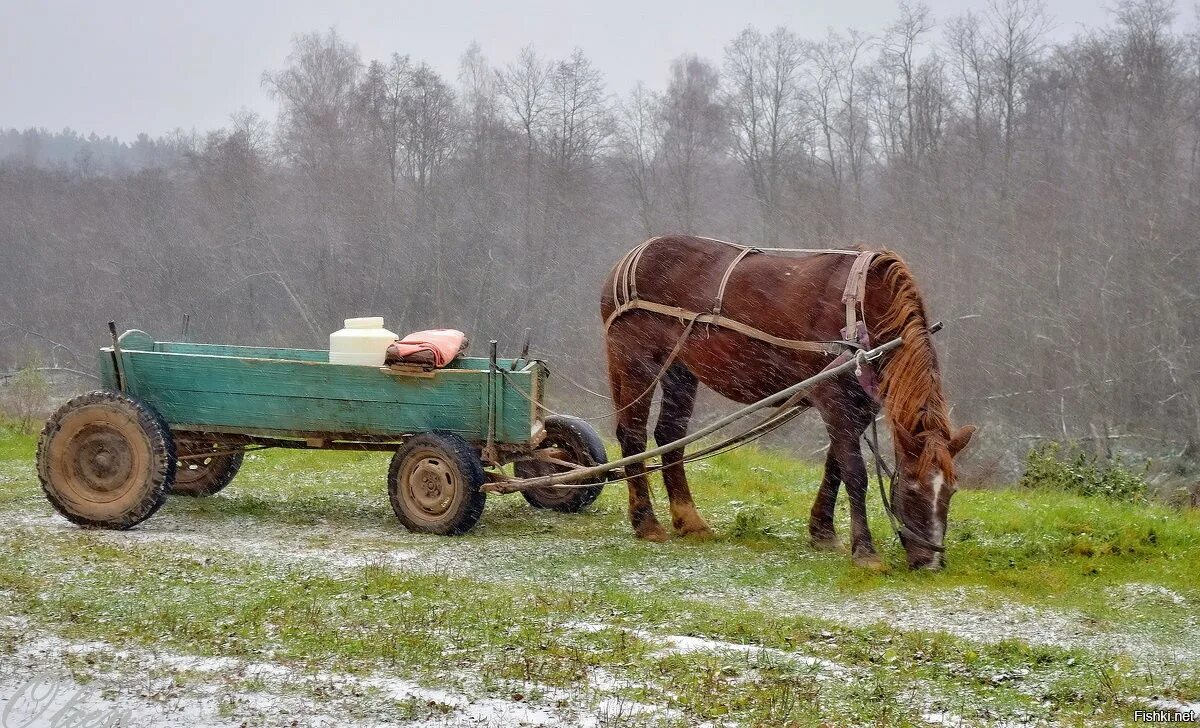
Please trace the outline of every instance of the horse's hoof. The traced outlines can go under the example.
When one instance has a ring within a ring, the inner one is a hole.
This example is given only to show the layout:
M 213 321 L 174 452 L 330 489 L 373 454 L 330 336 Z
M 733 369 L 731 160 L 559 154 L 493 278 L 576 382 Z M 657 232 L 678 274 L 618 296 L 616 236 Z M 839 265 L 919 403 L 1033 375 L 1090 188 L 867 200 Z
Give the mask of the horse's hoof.
M 682 527 L 676 527 L 675 531 L 677 536 L 690 538 L 698 540 L 709 540 L 715 537 L 714 531 L 706 524 L 703 523 L 698 525 L 692 524 Z
M 810 543 L 813 548 L 819 551 L 832 552 L 844 552 L 844 546 L 840 540 L 836 535 L 819 536 L 814 536 L 810 537 Z
M 637 529 L 635 529 L 635 535 L 640 539 L 657 543 L 662 543 L 668 541 L 668 535 L 665 529 L 659 523 Z
M 886 563 L 875 553 L 859 555 L 853 557 L 853 564 L 857 567 L 876 573 L 881 573 L 888 570 Z

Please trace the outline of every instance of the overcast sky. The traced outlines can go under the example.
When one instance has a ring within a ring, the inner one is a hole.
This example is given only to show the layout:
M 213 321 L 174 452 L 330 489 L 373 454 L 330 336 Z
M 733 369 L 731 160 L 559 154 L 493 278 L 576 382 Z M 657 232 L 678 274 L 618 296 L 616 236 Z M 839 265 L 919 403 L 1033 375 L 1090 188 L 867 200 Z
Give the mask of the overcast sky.
M 835 2 L 752 0 L 709 2 L 678 0 L 512 0 L 481 2 L 390 0 L 263 2 L 259 0 L 111 0 L 80 2 L 0 0 L 0 128 L 37 126 L 55 130 L 65 127 L 131 140 L 139 131 L 159 135 L 176 128 L 206 130 L 226 125 L 230 114 L 243 106 L 273 116 L 273 106 L 261 87 L 261 72 L 283 66 L 294 34 L 334 27 L 369 60 L 399 52 L 427 62 L 454 79 L 458 57 L 473 39 L 493 63 L 507 63 L 521 47 L 532 42 L 542 54 L 558 58 L 580 46 L 605 73 L 611 91 L 624 92 L 640 79 L 660 87 L 671 59 L 687 51 L 719 60 L 724 45 L 747 24 L 766 29 L 782 24 L 806 37 L 817 37 L 828 27 L 853 27 L 876 33 L 895 17 L 894 0 L 839 0 Z M 1058 38 L 1108 23 L 1107 2 L 1092 0 L 1047 0 Z M 987 0 L 927 0 L 938 22 L 970 8 L 982 9 Z

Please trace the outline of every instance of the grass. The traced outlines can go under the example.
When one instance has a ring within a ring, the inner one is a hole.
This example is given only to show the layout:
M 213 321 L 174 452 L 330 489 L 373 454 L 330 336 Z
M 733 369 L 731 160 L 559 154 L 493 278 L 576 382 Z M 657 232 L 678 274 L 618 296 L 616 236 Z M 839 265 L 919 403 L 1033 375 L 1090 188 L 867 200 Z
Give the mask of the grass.
M 588 513 L 567 516 L 531 510 L 519 496 L 491 497 L 480 526 L 463 538 L 408 535 L 390 513 L 385 490 L 386 457 L 364 453 L 265 452 L 252 454 L 228 491 L 204 500 L 174 499 L 153 519 L 131 533 L 88 532 L 57 524 L 36 485 L 31 437 L 0 436 L 0 613 L 20 618 L 21 629 L 0 625 L 0 650 L 16 651 L 38 634 L 81 645 L 96 640 L 129 652 L 125 657 L 66 665 L 81 680 L 144 668 L 143 652 L 230 658 L 244 666 L 275 665 L 300 678 L 275 680 L 247 668 L 219 677 L 210 672 L 159 667 L 180 690 L 221 680 L 230 696 L 220 711 L 237 720 L 273 718 L 245 695 L 285 695 L 356 718 L 466 719 L 480 700 L 539 707 L 566 721 L 590 716 L 603 725 L 694 725 L 707 720 L 754 726 L 986 724 L 1046 718 L 1068 726 L 1130 719 L 1135 702 L 1154 696 L 1187 701 L 1200 697 L 1197 653 L 1179 637 L 1197 632 L 1200 597 L 1200 518 L 1196 513 L 1032 489 L 961 492 L 952 507 L 946 572 L 909 572 L 880 512 L 871 525 L 891 569 L 882 575 L 853 569 L 846 555 L 815 553 L 805 543 L 805 518 L 820 473 L 813 465 L 752 448 L 716 458 L 691 470 L 697 503 L 719 535 L 715 540 L 648 544 L 632 539 L 624 514 L 624 490 L 611 487 Z M 475 701 L 395 689 L 384 677 Z

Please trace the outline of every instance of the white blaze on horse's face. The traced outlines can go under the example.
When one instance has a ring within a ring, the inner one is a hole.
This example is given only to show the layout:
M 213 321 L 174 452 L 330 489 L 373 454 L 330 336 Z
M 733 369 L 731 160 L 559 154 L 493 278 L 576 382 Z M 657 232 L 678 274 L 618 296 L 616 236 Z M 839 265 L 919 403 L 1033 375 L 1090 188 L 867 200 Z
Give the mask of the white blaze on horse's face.
M 940 519 L 938 512 L 941 501 L 941 494 L 944 487 L 946 479 L 944 473 L 939 471 L 935 473 L 931 479 L 930 484 L 932 492 L 932 496 L 930 504 L 931 511 L 930 518 L 934 537 L 932 540 L 940 546 L 944 538 L 944 521 Z

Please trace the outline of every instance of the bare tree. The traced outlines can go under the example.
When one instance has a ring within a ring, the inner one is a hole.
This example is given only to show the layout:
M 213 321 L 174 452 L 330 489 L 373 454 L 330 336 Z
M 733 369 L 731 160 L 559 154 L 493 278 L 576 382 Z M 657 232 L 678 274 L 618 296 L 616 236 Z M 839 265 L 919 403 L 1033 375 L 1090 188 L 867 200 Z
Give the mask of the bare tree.
M 388 63 L 373 61 L 368 67 L 359 92 L 367 129 L 367 144 L 374 156 L 381 158 L 386 165 L 394 197 L 399 180 L 401 147 L 404 143 L 404 102 L 411 80 L 412 69 L 407 57 L 393 54 Z
M 989 28 L 988 49 L 996 84 L 1002 128 L 1005 189 L 1013 155 L 1023 86 L 1028 80 L 1042 49 L 1043 36 L 1050 27 L 1045 13 L 1043 0 L 990 0 L 987 16 Z
M 658 231 L 658 211 L 662 180 L 663 128 L 661 100 L 640 81 L 625 100 L 619 104 L 617 119 L 617 163 L 623 172 L 636 208 L 643 234 L 648 238 Z
M 718 100 L 719 74 L 712 65 L 696 56 L 685 56 L 673 61 L 671 68 L 671 77 L 662 105 L 664 124 L 664 157 L 676 205 L 676 217 L 681 230 L 688 233 L 695 232 L 702 185 L 711 159 L 721 149 L 724 124 L 724 111 Z
M 507 109 L 513 120 L 521 129 L 525 142 L 524 211 L 525 244 L 531 250 L 533 242 L 533 229 L 532 225 L 533 203 L 534 164 L 537 142 L 548 103 L 548 88 L 552 69 L 550 65 L 539 57 L 531 45 L 522 49 L 516 62 L 497 72 L 498 89 L 507 104 Z
M 426 64 L 421 64 L 412 70 L 409 84 L 404 95 L 402 107 L 404 127 L 403 134 L 407 177 L 411 180 L 419 197 L 426 199 L 451 151 L 454 131 L 455 98 L 453 91 L 438 74 Z
M 280 104 L 279 136 L 282 150 L 292 160 L 313 170 L 327 170 L 346 159 L 352 147 L 355 134 L 354 98 L 362 65 L 357 49 L 343 40 L 332 28 L 325 34 L 311 33 L 298 36 L 294 40 L 292 53 L 288 56 L 288 67 L 277 73 L 264 73 L 263 84 Z
M 950 21 L 946 31 L 946 46 L 961 92 L 970 111 L 971 130 L 977 154 L 976 171 L 981 172 L 986 159 L 989 135 L 986 126 L 987 107 L 991 96 L 988 52 L 985 42 L 981 19 L 976 14 L 969 12 Z
M 900 17 L 888 28 L 883 37 L 881 64 L 898 82 L 901 98 L 900 109 L 902 128 L 894 136 L 899 139 L 901 152 L 910 163 L 914 160 L 915 153 L 913 136 L 915 109 L 913 105 L 913 97 L 915 90 L 917 66 L 916 52 L 922 37 L 932 29 L 933 21 L 927 6 L 919 2 L 914 5 L 905 0 L 899 3 Z
M 725 49 L 725 104 L 729 115 L 731 148 L 746 170 L 761 211 L 763 236 L 769 243 L 779 242 L 779 216 L 785 167 L 797 150 L 802 136 L 801 95 L 799 72 L 803 58 L 801 40 L 784 28 L 778 28 L 767 37 L 748 27 Z
M 576 49 L 569 58 L 554 64 L 549 83 L 549 108 L 547 116 L 547 144 L 551 163 L 558 185 L 570 186 L 576 175 L 590 166 L 613 131 L 607 107 L 607 99 L 602 75 L 580 50 Z
M 459 74 L 460 95 L 463 120 L 462 128 L 463 138 L 461 144 L 476 169 L 491 161 L 498 144 L 503 122 L 500 115 L 496 73 L 487 62 L 478 43 L 472 43 L 460 59 Z
M 861 203 L 863 174 L 870 143 L 870 130 L 866 115 L 862 76 L 863 55 L 872 42 L 869 36 L 850 29 L 845 36 L 830 30 L 823 40 L 807 44 L 809 87 L 809 110 L 816 122 L 823 140 L 825 161 L 839 195 L 847 169 L 854 189 L 855 201 Z

